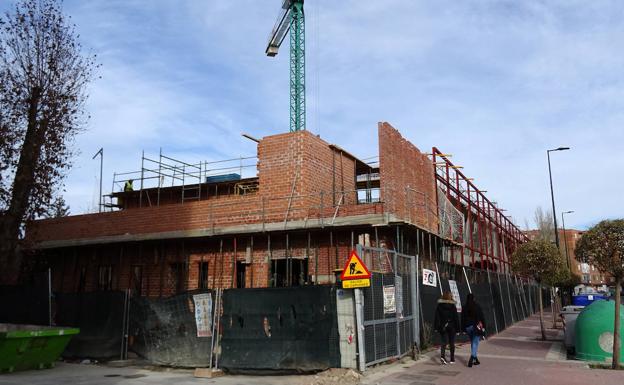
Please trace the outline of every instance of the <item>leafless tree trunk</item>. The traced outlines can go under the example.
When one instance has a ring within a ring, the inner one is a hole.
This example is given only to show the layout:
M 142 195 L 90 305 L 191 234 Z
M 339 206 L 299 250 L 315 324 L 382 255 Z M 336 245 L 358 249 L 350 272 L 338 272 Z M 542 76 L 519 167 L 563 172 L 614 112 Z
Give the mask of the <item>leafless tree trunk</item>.
M 551 287 L 550 289 L 551 297 L 551 311 L 553 324 L 551 328 L 556 329 L 556 310 L 557 306 L 556 301 L 555 289 Z
M 62 183 L 65 171 L 70 167 L 72 154 L 71 146 L 73 137 L 81 131 L 88 117 L 84 108 L 86 86 L 96 68 L 95 57 L 84 55 L 74 27 L 62 11 L 62 0 L 17 0 L 13 11 L 0 16 L 0 263 L 3 267 L 0 271 L 0 279 L 5 283 L 14 284 L 19 278 L 21 261 L 20 236 L 27 221 L 45 215 L 55 192 Z
M 622 278 L 616 276 L 615 306 L 615 312 L 614 331 L 613 356 L 612 369 L 618 369 L 620 362 L 620 351 L 621 347 L 620 324 L 621 321 L 620 318 L 621 288 Z
M 28 206 L 35 179 L 35 166 L 40 155 L 46 130 L 45 121 L 37 122 L 41 91 L 38 87 L 31 89 L 31 93 L 28 103 L 28 123 L 23 145 L 21 149 L 13 186 L 10 203 L 8 209 L 0 219 L 0 254 L 3 258 L 5 267 L 2 279 L 4 283 L 15 284 L 19 275 L 19 268 L 21 264 L 21 255 L 17 249 L 21 223 Z

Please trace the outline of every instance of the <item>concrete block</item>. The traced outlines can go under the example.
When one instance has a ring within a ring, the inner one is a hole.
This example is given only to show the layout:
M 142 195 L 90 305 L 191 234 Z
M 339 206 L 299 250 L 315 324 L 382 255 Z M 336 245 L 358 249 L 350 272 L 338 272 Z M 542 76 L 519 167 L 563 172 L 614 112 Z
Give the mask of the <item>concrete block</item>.
M 219 369 L 203 368 L 196 368 L 194 372 L 194 377 L 201 378 L 212 378 L 219 377 L 224 375 L 223 371 Z

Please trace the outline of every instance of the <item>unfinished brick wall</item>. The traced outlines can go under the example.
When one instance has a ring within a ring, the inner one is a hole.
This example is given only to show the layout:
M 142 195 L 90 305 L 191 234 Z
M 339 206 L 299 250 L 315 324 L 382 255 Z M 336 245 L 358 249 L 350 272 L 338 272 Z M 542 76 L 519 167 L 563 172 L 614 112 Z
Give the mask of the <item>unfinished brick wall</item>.
M 254 223 L 262 221 L 261 199 L 253 194 L 244 196 L 229 196 L 221 198 L 217 202 L 207 201 L 197 201 L 176 205 L 171 205 L 156 207 L 145 207 L 137 209 L 92 214 L 78 215 L 60 218 L 47 219 L 34 221 L 29 224 L 27 234 L 27 240 L 33 242 L 53 240 L 86 239 L 107 236 L 130 234 L 141 234 L 200 229 L 208 229 L 214 227 Z
M 329 208 L 342 202 L 338 215 L 349 215 L 380 211 L 377 207 L 356 206 L 355 181 L 355 163 L 353 158 L 306 131 L 267 136 L 258 144 L 258 171 L 259 189 L 257 194 L 224 196 L 200 201 L 190 201 L 180 204 L 135 208 L 130 210 L 80 215 L 35 221 L 29 224 L 27 232 L 28 241 L 35 242 L 59 240 L 84 239 L 129 234 L 143 234 L 214 228 L 238 225 L 279 222 L 284 221 L 288 211 L 288 220 L 302 220 L 321 213 L 320 207 Z M 325 215 L 332 216 L 334 211 L 330 209 L 321 211 Z M 341 192 L 350 192 L 345 194 L 341 201 Z
M 292 264 L 305 269 L 303 278 L 309 283 L 335 283 L 335 271 L 343 268 L 351 251 L 351 231 L 345 230 L 328 229 L 312 233 L 303 232 L 290 234 L 287 248 L 286 234 L 243 235 L 234 237 L 207 238 L 193 241 L 172 240 L 77 247 L 52 250 L 39 255 L 53 271 L 53 290 L 57 292 L 75 292 L 79 290 L 81 274 L 85 274 L 83 291 L 98 291 L 99 272 L 100 266 L 112 266 L 112 281 L 111 290 L 135 289 L 138 285 L 132 284 L 134 267 L 140 271 L 140 291 L 133 294 L 154 297 L 165 297 L 173 295 L 180 291 L 199 289 L 200 265 L 205 262 L 207 269 L 205 289 L 238 287 L 235 267 L 245 266 L 244 287 L 268 287 L 272 282 L 274 273 L 285 277 L 284 263 L 288 257 Z M 356 243 L 360 233 L 368 230 L 357 230 L 353 236 Z M 293 281 L 293 285 L 301 284 Z
M 268 283 L 269 272 L 268 255 L 265 237 L 242 236 L 220 239 L 209 244 L 196 247 L 197 251 L 192 252 L 189 257 L 189 272 L 187 285 L 190 290 L 197 289 L 199 284 L 200 264 L 204 263 L 208 264 L 206 288 L 221 288 L 238 287 L 236 273 L 236 262 L 242 263 L 245 267 L 245 278 L 243 287 L 266 287 Z
M 258 147 L 258 160 L 259 194 L 267 198 L 267 209 L 281 211 L 285 214 L 290 203 L 289 219 L 301 219 L 307 217 L 311 210 L 318 210 L 319 206 L 327 207 L 337 205 L 340 201 L 343 193 L 342 205 L 357 204 L 357 197 L 355 190 L 355 162 L 353 158 L 307 131 L 275 135 L 263 138 Z M 290 198 L 292 195 L 292 200 L 278 198 Z
M 306 131 L 297 132 L 274 135 L 263 138 L 258 145 L 258 168 L 259 194 L 267 197 L 280 198 L 288 197 L 292 194 L 301 196 L 304 192 L 304 182 L 300 175 L 296 178 L 296 172 L 301 169 L 303 161 L 303 155 L 304 138 Z M 271 204 L 279 204 L 280 209 L 288 202 L 282 199 Z M 294 204 L 299 205 L 299 201 Z
M 51 267 L 53 275 L 53 290 L 57 292 L 76 292 L 82 290 L 89 292 L 103 289 L 99 285 L 101 268 L 111 266 L 111 290 L 125 290 L 129 288 L 135 290 L 138 286 L 141 293 L 133 293 L 153 297 L 174 295 L 179 287 L 177 282 L 179 278 L 186 277 L 185 262 L 185 254 L 179 243 L 153 242 L 142 244 L 102 245 L 95 247 L 87 247 L 60 249 L 46 253 L 38 258 L 44 258 L 47 265 Z M 140 284 L 133 284 L 132 271 L 136 266 L 139 270 Z M 81 289 L 81 280 L 84 280 L 84 285 Z
M 304 137 L 304 159 L 302 176 L 306 183 L 306 193 L 311 195 L 310 204 L 320 206 L 320 192 L 324 192 L 323 203 L 325 207 L 339 205 L 351 205 L 357 203 L 357 198 L 355 182 L 355 160 L 348 154 L 336 147 L 330 145 L 315 135 L 309 134 Z
M 435 187 L 435 178 L 433 165 L 430 159 L 411 143 L 402 137 L 400 133 L 388 123 L 381 121 L 378 125 L 379 144 L 381 199 L 386 205 L 386 210 L 393 213 L 404 220 L 415 224 L 434 233 L 438 234 L 437 206 Z

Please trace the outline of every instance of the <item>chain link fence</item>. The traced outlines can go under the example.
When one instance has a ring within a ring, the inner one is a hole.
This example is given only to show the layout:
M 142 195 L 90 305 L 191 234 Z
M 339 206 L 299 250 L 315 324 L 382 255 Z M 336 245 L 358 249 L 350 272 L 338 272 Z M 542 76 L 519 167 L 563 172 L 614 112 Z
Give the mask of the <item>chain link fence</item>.
M 398 253 L 392 250 L 370 247 L 358 246 L 358 253 L 372 272 L 370 287 L 362 289 L 363 301 L 364 351 L 364 361 L 366 366 L 401 357 L 410 352 L 418 342 L 419 331 L 417 302 L 416 267 L 418 262 L 416 257 Z

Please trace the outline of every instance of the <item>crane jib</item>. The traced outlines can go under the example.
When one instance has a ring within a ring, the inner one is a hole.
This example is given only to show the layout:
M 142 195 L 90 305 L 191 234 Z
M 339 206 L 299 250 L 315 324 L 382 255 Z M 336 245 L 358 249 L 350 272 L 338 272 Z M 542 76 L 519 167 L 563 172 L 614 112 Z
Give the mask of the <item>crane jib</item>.
M 265 51 L 266 55 L 271 57 L 276 56 L 282 43 L 285 38 L 286 34 L 290 32 L 290 131 L 297 131 L 305 129 L 305 24 L 303 6 L 304 0 L 284 0 L 281 10 L 271 34 L 267 47 Z

